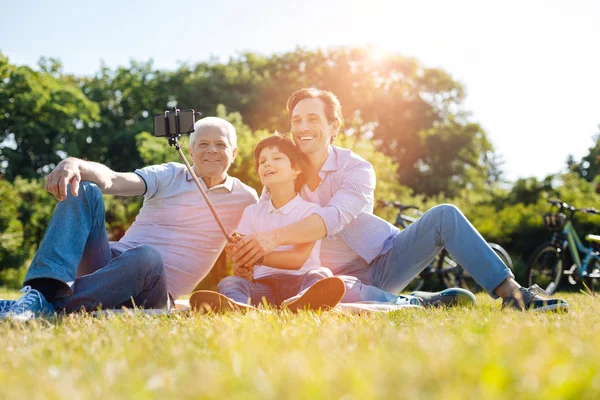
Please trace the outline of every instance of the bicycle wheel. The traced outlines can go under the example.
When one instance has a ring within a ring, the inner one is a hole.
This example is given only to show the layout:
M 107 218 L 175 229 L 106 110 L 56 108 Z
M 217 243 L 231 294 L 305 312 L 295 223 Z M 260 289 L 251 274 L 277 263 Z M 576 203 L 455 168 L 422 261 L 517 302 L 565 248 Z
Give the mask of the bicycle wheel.
M 559 249 L 554 243 L 548 242 L 538 247 L 534 253 L 529 263 L 527 272 L 528 282 L 528 286 L 536 284 L 551 294 L 556 290 L 559 284 L 563 269 L 563 257 L 562 255 L 565 250 Z
M 482 291 L 483 289 L 473 278 L 466 269 L 460 267 L 461 271 L 457 275 L 457 280 L 460 287 L 467 289 L 474 293 Z M 488 243 L 492 249 L 498 256 L 501 260 L 508 268 L 512 270 L 513 265 L 512 260 L 507 252 L 499 245 L 495 243 Z
M 588 290 L 593 293 L 597 292 L 600 287 L 600 263 L 596 262 L 592 260 L 592 265 L 588 266 L 589 275 L 584 279 L 584 283 Z
M 445 254 L 441 253 L 438 257 L 443 257 L 443 258 L 440 270 L 442 281 L 446 288 L 456 287 L 460 286 L 459 278 L 457 273 L 463 268 L 445 252 Z

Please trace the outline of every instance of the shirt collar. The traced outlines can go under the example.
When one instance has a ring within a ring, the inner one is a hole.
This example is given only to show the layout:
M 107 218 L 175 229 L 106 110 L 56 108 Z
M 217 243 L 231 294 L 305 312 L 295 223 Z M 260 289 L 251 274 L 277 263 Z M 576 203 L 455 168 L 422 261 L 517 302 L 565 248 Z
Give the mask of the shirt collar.
M 234 179 L 230 176 L 228 174 L 224 182 L 220 184 L 214 186 L 206 190 L 211 190 L 219 188 L 224 188 L 228 190 L 230 192 L 232 192 L 234 183 Z M 189 171 L 190 170 L 186 170 L 186 179 L 187 181 L 191 181 L 194 179 Z M 203 179 L 199 178 L 199 180 L 204 187 L 206 189 L 206 185 Z
M 292 211 L 299 205 L 302 201 L 301 197 L 297 194 L 293 199 L 283 206 L 278 209 L 277 209 L 273 206 L 272 199 L 269 201 L 268 210 L 269 214 L 274 212 L 277 211 L 285 215 L 289 214 Z
M 334 171 L 338 170 L 337 155 L 337 154 L 335 146 L 331 146 L 328 156 L 323 166 L 322 165 L 321 171 Z

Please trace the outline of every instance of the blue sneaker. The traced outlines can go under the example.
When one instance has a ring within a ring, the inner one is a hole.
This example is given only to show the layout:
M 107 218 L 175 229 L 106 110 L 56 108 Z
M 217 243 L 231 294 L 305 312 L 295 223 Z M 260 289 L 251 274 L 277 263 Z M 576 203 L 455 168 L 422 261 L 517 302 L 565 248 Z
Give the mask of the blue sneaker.
M 0 299 L 0 315 L 6 313 L 10 308 L 16 301 L 14 300 L 8 300 Z
M 450 288 L 439 292 L 414 292 L 410 295 L 419 299 L 423 307 L 442 307 L 465 306 L 474 306 L 476 303 L 476 299 L 473 293 L 465 289 L 459 288 Z
M 9 320 L 23 322 L 39 317 L 48 316 L 54 314 L 55 310 L 54 308 L 39 291 L 33 289 L 29 286 L 25 286 L 20 292 L 24 294 L 11 305 L 7 312 L 1 315 L 0 318 L 4 320 Z

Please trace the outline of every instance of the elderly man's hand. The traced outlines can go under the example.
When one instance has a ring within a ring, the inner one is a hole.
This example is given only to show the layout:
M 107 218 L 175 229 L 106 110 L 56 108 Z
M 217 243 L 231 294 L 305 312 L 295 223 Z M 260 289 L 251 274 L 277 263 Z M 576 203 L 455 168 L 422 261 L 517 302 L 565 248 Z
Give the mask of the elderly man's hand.
M 71 185 L 71 192 L 73 196 L 77 196 L 81 179 L 81 174 L 76 159 L 67 158 L 66 160 L 61 161 L 53 171 L 47 176 L 46 180 L 45 189 L 53 195 L 60 201 L 66 200 L 67 196 L 67 188 L 70 183 Z
M 275 236 L 268 232 L 259 232 L 244 237 L 233 246 L 233 255 L 232 260 L 237 264 L 241 266 L 251 267 L 258 263 L 266 255 L 274 251 L 276 247 L 278 247 Z
M 233 270 L 233 275 L 236 276 L 240 277 L 249 281 L 251 281 L 253 278 L 254 271 L 254 267 L 242 267 L 236 264 L 235 263 Z

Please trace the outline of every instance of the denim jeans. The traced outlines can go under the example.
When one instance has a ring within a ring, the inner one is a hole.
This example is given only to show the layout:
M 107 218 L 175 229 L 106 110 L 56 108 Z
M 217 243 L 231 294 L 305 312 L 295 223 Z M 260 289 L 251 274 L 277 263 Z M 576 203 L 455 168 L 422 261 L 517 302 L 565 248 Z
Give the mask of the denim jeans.
M 110 308 L 130 307 L 134 305 L 147 308 L 162 308 L 168 306 L 166 275 L 161 255 L 156 249 L 148 245 L 141 245 L 119 253 L 112 250 L 106 234 L 104 204 L 101 191 L 93 182 L 82 181 L 77 198 L 72 195 L 69 187 L 67 199 L 58 203 L 42 241 L 26 275 L 24 285 L 41 278 L 52 279 L 62 283 L 53 300 L 49 299 L 59 311 L 73 312 L 82 309 L 93 310 L 99 307 Z
M 475 228 L 455 206 L 444 204 L 435 207 L 428 211 L 414 223 L 397 235 L 394 239 L 392 248 L 368 264 L 361 259 L 356 263 L 343 269 L 338 276 L 346 282 L 346 294 L 342 302 L 369 301 L 393 302 L 396 298 L 394 294 L 400 292 L 422 271 L 430 264 L 443 248 L 461 265 L 465 268 L 478 284 L 493 298 L 499 297 L 493 292 L 506 278 L 514 276 Z
M 253 281 L 249 281 L 243 278 L 236 276 L 229 276 L 220 281 L 218 285 L 218 292 L 235 301 L 245 304 L 258 305 L 262 304 L 264 298 L 268 304 L 281 305 L 283 301 L 304 292 L 318 281 L 333 276 L 330 270 L 326 268 L 316 268 L 302 275 L 283 274 L 275 274 L 259 278 Z

